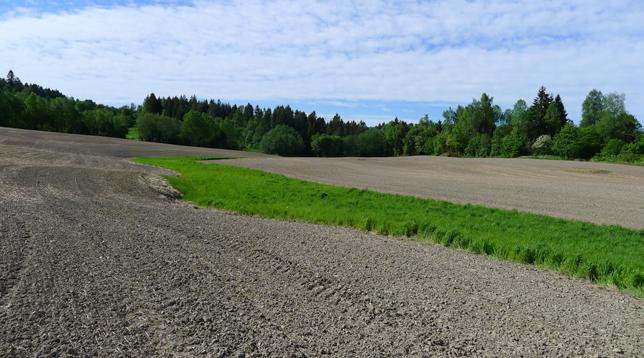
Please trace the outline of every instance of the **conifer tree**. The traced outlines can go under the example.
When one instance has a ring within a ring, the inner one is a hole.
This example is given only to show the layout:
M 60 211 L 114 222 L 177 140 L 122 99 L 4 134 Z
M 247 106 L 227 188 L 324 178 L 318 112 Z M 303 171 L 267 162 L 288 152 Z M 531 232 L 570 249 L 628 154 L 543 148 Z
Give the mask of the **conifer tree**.
M 533 102 L 533 105 L 530 107 L 532 116 L 530 122 L 530 138 L 531 140 L 535 139 L 542 134 L 547 134 L 547 126 L 545 122 L 545 118 L 548 108 L 553 101 L 553 99 L 551 95 L 547 93 L 545 87 L 541 86 L 536 97 Z
M 555 98 L 554 103 L 558 110 L 560 115 L 560 128 L 563 128 L 568 121 L 567 113 L 565 109 L 564 105 L 559 94 L 557 94 Z

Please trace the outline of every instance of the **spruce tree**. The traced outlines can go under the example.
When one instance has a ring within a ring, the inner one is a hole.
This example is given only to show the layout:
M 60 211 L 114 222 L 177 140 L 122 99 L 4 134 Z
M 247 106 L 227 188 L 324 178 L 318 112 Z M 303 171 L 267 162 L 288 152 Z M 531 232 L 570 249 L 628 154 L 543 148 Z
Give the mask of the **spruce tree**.
M 552 102 L 549 107 L 544 118 L 544 124 L 546 132 L 543 134 L 554 135 L 560 131 L 563 127 L 561 124 L 561 119 L 562 115 L 559 108 L 556 103 Z
M 554 103 L 558 110 L 560 115 L 560 128 L 564 127 L 568 121 L 567 113 L 565 109 L 564 105 L 559 94 L 557 94 L 555 98 Z
M 533 105 L 530 107 L 532 116 L 530 123 L 530 138 L 531 140 L 535 139 L 542 134 L 547 134 L 547 126 L 544 120 L 547 112 L 548 108 L 553 101 L 553 99 L 551 95 L 547 93 L 545 87 L 541 86 L 536 97 L 533 102 Z
M 154 93 L 152 93 L 147 97 L 145 98 L 143 106 L 143 110 L 146 112 L 150 113 L 161 114 L 163 108 L 160 99 L 158 99 Z

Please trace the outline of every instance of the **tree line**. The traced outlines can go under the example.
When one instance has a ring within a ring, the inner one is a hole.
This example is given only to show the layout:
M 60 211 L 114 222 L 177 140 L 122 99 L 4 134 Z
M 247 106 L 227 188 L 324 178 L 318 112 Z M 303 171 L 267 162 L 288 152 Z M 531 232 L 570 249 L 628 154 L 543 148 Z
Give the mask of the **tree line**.
M 542 86 L 530 105 L 523 100 L 518 100 L 511 109 L 503 110 L 485 93 L 468 105 L 446 110 L 441 121 L 432 121 L 426 116 L 414 124 L 396 119 L 370 128 L 363 122 L 345 121 L 337 114 L 328 122 L 314 112 L 308 114 L 286 106 L 264 109 L 250 105 L 241 106 L 183 97 L 158 98 L 153 94 L 146 97 L 137 124 L 142 139 L 165 142 L 236 149 L 254 149 L 281 155 L 354 156 L 442 155 L 472 157 L 516 157 L 524 155 L 553 155 L 568 159 L 588 159 L 630 161 L 639 161 L 644 151 L 644 138 L 638 120 L 625 110 L 624 95 L 613 93 L 605 94 L 593 89 L 584 100 L 580 125 L 576 126 L 569 118 L 561 97 L 547 92 Z
M 118 108 L 97 104 L 90 100 L 79 100 L 65 96 L 58 91 L 32 84 L 24 84 L 11 70 L 5 79 L 0 79 L 0 126 L 49 131 L 117 137 L 125 137 L 129 128 L 135 125 L 137 110 L 134 106 Z
M 6 80 L 0 80 L 0 125 L 54 131 L 124 137 L 130 127 L 136 127 L 141 140 L 187 145 L 259 151 L 288 156 L 370 156 L 443 155 L 469 157 L 515 157 L 527 155 L 546 156 L 551 155 L 567 159 L 587 159 L 636 162 L 642 160 L 644 153 L 644 137 L 641 126 L 635 117 L 625 109 L 624 95 L 591 90 L 583 103 L 579 127 L 571 121 L 560 96 L 551 94 L 542 86 L 531 103 L 519 99 L 513 107 L 504 111 L 485 93 L 467 105 L 444 111 L 442 120 L 434 121 L 425 116 L 414 124 L 396 119 L 371 127 L 360 121 L 345 121 L 337 114 L 328 121 L 314 112 L 308 113 L 285 106 L 262 108 L 249 104 L 239 106 L 212 100 L 200 100 L 195 97 L 158 97 L 153 93 L 146 97 L 142 105 L 116 108 L 66 97 L 61 92 L 23 83 L 10 72 Z

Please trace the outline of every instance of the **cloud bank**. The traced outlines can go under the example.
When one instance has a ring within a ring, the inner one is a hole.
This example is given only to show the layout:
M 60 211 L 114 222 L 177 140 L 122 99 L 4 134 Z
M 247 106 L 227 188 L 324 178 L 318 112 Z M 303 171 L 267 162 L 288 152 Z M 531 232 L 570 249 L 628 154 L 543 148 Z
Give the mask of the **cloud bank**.
M 398 102 L 411 101 L 410 106 L 467 103 L 484 92 L 491 94 L 497 102 L 506 108 L 519 98 L 532 99 L 541 84 L 562 96 L 570 114 L 577 122 L 582 100 L 591 88 L 626 93 L 627 108 L 641 120 L 644 116 L 644 3 L 639 1 L 425 1 L 302 1 L 133 2 L 83 2 L 83 6 L 16 7 L 5 12 L 0 21 L 0 70 L 11 68 L 25 80 L 57 88 L 73 96 L 115 104 L 138 103 L 151 91 L 162 95 L 195 94 L 200 97 L 228 100 L 297 101 Z

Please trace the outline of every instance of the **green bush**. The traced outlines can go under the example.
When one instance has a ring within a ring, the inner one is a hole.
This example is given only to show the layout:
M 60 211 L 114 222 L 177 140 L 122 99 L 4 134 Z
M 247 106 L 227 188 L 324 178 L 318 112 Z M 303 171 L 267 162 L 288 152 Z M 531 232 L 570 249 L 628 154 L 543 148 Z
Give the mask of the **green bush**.
M 385 140 L 384 135 L 382 130 L 378 128 L 371 128 L 359 134 L 357 138 L 358 154 L 360 156 L 366 157 L 370 157 L 385 156 Z
M 622 150 L 622 149 L 626 143 L 623 141 L 619 139 L 610 139 L 603 148 L 600 155 L 605 158 L 613 157 L 619 155 Z
M 507 136 L 512 132 L 512 126 L 505 124 L 504 125 L 498 126 L 495 130 L 492 137 L 491 141 L 490 156 L 495 157 L 502 156 L 503 139 Z
M 0 126 L 16 127 L 20 127 L 20 119 L 24 110 L 24 103 L 14 96 L 10 94 L 0 90 Z
M 485 157 L 489 156 L 490 152 L 491 141 L 490 137 L 486 134 L 482 134 L 478 133 L 468 143 L 465 149 L 464 154 L 469 157 Z
M 82 113 L 82 118 L 88 133 L 94 135 L 106 136 L 124 138 L 128 131 L 127 119 L 123 116 L 114 114 L 112 110 L 105 108 L 98 108 L 98 109 L 86 111 Z
M 516 127 L 511 133 L 503 138 L 501 142 L 501 156 L 508 158 L 516 157 L 522 154 L 522 150 L 524 145 L 523 140 L 520 135 Z
M 358 135 L 350 135 L 342 138 L 343 142 L 343 155 L 346 156 L 358 156 L 359 154 L 358 139 Z
M 192 110 L 184 115 L 181 127 L 180 138 L 185 143 L 194 146 L 219 147 L 225 147 L 226 140 L 225 135 L 221 130 L 216 120 L 207 114 Z
M 640 133 L 638 141 L 632 143 L 632 147 L 634 152 L 641 155 L 644 155 L 644 133 Z
M 618 157 L 618 161 L 629 162 L 638 162 L 642 161 L 643 157 L 642 150 L 642 143 L 635 142 L 633 143 L 628 143 L 623 146 Z
M 578 153 L 578 157 L 585 159 L 589 159 L 596 155 L 602 148 L 602 136 L 597 130 L 595 126 L 589 126 L 585 127 L 581 127 L 579 130 Z
M 224 139 L 222 145 L 217 145 L 224 148 L 233 149 L 239 149 L 240 145 L 238 142 L 239 135 L 239 131 L 234 124 L 232 120 L 226 119 L 219 120 L 215 119 L 215 122 L 218 124 L 220 132 Z
M 606 142 L 611 139 L 619 139 L 628 142 L 632 142 L 636 140 L 638 136 L 638 132 L 640 125 L 636 118 L 632 115 L 624 112 L 616 115 L 605 111 L 596 125 L 598 131 L 602 136 Z
M 571 123 L 567 123 L 562 129 L 559 134 L 556 135 L 553 141 L 553 151 L 558 155 L 566 159 L 577 158 L 579 153 L 579 147 L 578 143 L 579 139 L 579 129 Z
M 602 161 L 625 162 L 633 163 L 642 162 L 644 159 L 642 152 L 644 145 L 641 140 L 637 142 L 627 143 L 619 139 L 611 139 L 606 144 L 598 155 L 593 159 Z
M 311 145 L 311 152 L 317 156 L 324 157 L 337 157 L 343 155 L 343 140 L 340 136 L 334 135 L 322 134 L 312 136 Z
M 168 117 L 161 115 L 144 112 L 138 116 L 136 127 L 138 131 L 138 135 L 141 140 L 168 143 L 178 143 L 181 127 L 181 122 L 174 118 Z
M 285 125 L 279 125 L 266 133 L 263 137 L 260 143 L 260 150 L 265 153 L 272 154 L 276 154 L 284 156 L 294 156 L 302 154 L 304 149 L 304 142 L 300 135 L 292 128 Z

